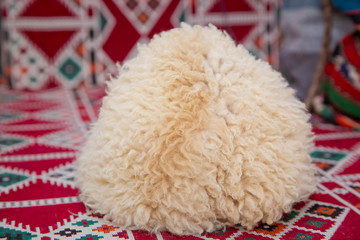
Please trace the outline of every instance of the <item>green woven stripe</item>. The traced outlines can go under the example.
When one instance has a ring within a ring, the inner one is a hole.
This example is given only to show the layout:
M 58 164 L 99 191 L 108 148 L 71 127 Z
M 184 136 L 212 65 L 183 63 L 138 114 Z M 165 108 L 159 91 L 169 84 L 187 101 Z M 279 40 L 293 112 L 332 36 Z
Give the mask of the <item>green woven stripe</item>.
M 344 112 L 351 116 L 358 118 L 360 118 L 360 105 L 353 102 L 344 97 L 340 94 L 339 94 L 331 83 L 327 82 L 326 81 L 325 86 L 324 86 L 331 102 L 333 103 L 340 109 Z

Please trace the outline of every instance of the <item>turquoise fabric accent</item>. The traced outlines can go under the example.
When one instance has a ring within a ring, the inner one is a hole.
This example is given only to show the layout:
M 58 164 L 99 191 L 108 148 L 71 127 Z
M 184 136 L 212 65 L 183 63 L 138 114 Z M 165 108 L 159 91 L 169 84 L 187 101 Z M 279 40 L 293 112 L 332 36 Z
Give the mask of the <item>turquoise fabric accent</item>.
M 341 10 L 345 12 L 357 10 L 360 10 L 360 0 L 332 0 L 333 4 Z

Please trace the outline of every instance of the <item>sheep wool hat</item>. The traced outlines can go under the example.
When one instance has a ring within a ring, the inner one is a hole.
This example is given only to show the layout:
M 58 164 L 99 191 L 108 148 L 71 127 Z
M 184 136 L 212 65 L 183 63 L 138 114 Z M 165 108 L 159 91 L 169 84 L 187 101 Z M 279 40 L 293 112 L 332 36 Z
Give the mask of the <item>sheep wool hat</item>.
M 167 231 L 180 235 L 200 234 L 204 231 L 212 231 L 225 226 L 241 225 L 249 230 L 261 222 L 270 224 L 280 219 L 283 213 L 290 211 L 293 203 L 307 198 L 316 188 L 315 172 L 309 153 L 313 139 L 304 104 L 294 97 L 294 91 L 289 88 L 285 80 L 265 62 L 254 57 L 241 45 L 236 46 L 229 36 L 212 25 L 205 27 L 182 24 L 181 27 L 156 35 L 149 44 L 139 46 L 138 55 L 120 67 L 119 76 L 109 81 L 107 94 L 104 98 L 98 121 L 93 125 L 78 161 L 79 166 L 77 182 L 81 192 L 81 199 L 89 208 L 114 224 L 129 229 L 140 229 L 152 232 Z

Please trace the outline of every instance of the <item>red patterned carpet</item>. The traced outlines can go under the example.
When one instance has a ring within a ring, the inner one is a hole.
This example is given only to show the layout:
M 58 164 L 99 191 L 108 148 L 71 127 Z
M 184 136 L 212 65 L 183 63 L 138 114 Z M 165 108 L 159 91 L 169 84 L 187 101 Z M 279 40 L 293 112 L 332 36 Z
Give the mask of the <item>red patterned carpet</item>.
M 290 239 L 308 240 L 329 239 L 360 239 L 360 133 L 329 125 L 319 125 L 313 128 L 316 135 L 316 146 L 312 153 L 314 163 L 318 166 L 321 176 L 317 192 L 311 196 L 310 201 L 297 203 L 291 212 L 274 225 L 261 225 L 252 231 L 230 228 L 196 237 L 178 237 L 165 233 L 154 235 L 139 231 L 127 231 L 104 222 L 101 217 L 91 214 L 77 198 L 78 192 L 74 184 L 76 168 L 73 163 L 80 146 L 84 142 L 88 124 L 95 120 L 104 93 L 103 89 L 94 89 L 87 91 L 81 89 L 74 91 L 62 90 L 51 90 L 35 92 L 16 92 L 0 88 L 0 239 L 160 239 L 230 239 L 234 240 L 247 239 Z

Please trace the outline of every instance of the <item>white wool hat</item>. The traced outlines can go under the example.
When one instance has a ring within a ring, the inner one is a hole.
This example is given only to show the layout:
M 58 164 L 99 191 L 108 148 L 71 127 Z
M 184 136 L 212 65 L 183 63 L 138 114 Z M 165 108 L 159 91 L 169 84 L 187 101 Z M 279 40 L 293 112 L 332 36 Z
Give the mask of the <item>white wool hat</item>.
M 260 222 L 270 224 L 280 219 L 283 213 L 290 211 L 293 203 L 305 199 L 315 190 L 316 184 L 315 172 L 309 153 L 313 140 L 309 118 L 302 103 L 294 97 L 294 92 L 279 73 L 273 70 L 268 63 L 256 59 L 241 45 L 236 46 L 228 35 L 212 26 L 206 27 L 183 25 L 178 28 L 156 35 L 149 44 L 140 46 L 138 56 L 122 65 L 118 77 L 111 79 L 108 86 L 108 95 L 104 98 L 98 121 L 93 126 L 78 161 L 79 165 L 77 181 L 83 202 L 95 212 L 102 214 L 114 224 L 132 229 L 139 229 L 155 232 L 166 230 L 178 235 L 200 234 L 204 231 L 212 231 L 220 227 L 238 224 L 250 229 Z

